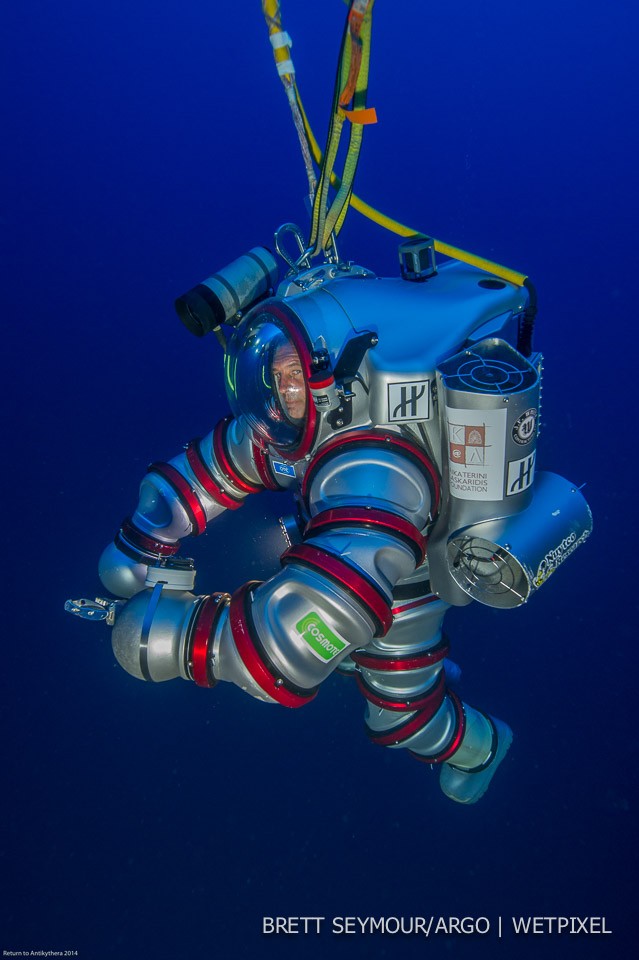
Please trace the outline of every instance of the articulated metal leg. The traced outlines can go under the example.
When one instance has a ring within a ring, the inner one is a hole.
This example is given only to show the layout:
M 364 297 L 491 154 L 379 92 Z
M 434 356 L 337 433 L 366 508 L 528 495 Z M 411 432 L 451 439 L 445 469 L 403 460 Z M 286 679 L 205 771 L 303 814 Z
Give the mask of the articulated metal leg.
M 507 725 L 465 705 L 447 685 L 445 663 L 449 645 L 442 632 L 442 622 L 448 607 L 434 595 L 429 594 L 393 607 L 394 623 L 387 635 L 351 657 L 358 668 L 356 678 L 359 689 L 368 701 L 366 723 L 369 739 L 380 745 L 409 750 L 412 756 L 423 762 L 442 765 L 440 781 L 443 792 L 454 801 L 467 804 L 476 802 L 484 793 L 512 741 L 512 733 Z

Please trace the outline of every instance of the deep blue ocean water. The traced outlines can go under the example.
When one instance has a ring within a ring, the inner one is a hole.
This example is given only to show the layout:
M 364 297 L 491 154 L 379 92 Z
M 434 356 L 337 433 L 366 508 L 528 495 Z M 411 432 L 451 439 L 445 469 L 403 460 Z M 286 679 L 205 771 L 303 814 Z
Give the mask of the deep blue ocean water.
M 3 13 L 3 195 L 1 207 L 4 400 L 3 729 L 0 951 L 72 950 L 85 960 L 212 960 L 219 957 L 398 957 L 617 957 L 626 955 L 636 931 L 637 746 L 635 729 L 637 592 L 634 581 L 637 481 L 635 333 L 636 75 L 632 66 L 638 17 L 631 3 L 413 4 L 377 0 L 370 98 L 380 122 L 367 131 L 355 191 L 402 222 L 531 274 L 541 303 L 534 346 L 546 354 L 540 465 L 586 485 L 596 532 L 525 608 L 511 613 L 469 608 L 454 612 L 448 623 L 468 700 L 509 721 L 517 739 L 485 799 L 468 810 L 446 801 L 430 768 L 370 745 L 363 730 L 363 700 L 347 679 L 333 677 L 304 711 L 269 708 L 222 684 L 210 693 L 181 682 L 145 686 L 114 663 L 107 629 L 72 619 L 62 611 L 65 598 L 98 594 L 97 557 L 134 502 L 147 463 L 172 456 L 188 438 L 206 433 L 225 410 L 218 345 L 189 337 L 173 313 L 173 298 L 257 243 L 269 243 L 279 222 L 304 220 L 305 177 L 258 1 L 97 3 L 24 1 Z M 283 2 L 305 105 L 320 139 L 325 131 L 345 7 L 339 0 Z M 212 526 L 194 547 L 201 591 L 231 590 L 247 579 L 268 575 L 252 544 L 254 529 L 266 540 L 283 501 L 264 495 Z M 331 935 L 332 916 L 487 916 L 491 933 L 435 937 Z M 498 915 L 605 916 L 611 936 L 496 936 Z M 351 211 L 342 234 L 343 254 L 387 276 L 396 274 L 396 239 Z M 326 916 L 322 935 L 268 937 L 261 933 L 262 916 Z

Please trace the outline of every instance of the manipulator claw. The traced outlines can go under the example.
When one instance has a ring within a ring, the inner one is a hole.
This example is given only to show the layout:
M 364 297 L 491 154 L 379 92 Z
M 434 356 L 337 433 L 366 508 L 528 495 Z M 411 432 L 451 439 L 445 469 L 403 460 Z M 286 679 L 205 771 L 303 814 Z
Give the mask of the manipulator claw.
M 115 600 L 97 597 L 93 600 L 82 598 L 75 600 L 70 599 L 66 601 L 64 607 L 65 611 L 83 619 L 99 621 L 105 621 L 108 626 L 113 626 L 118 609 L 125 604 L 125 600 Z

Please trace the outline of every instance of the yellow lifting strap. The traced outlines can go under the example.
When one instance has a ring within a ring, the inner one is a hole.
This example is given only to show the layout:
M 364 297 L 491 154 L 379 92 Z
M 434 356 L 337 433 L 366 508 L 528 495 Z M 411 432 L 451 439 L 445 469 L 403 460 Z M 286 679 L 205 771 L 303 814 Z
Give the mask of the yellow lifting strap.
M 527 275 L 496 263 L 488 259 L 469 252 L 440 240 L 434 239 L 435 250 L 441 254 L 471 265 L 518 286 L 524 285 Z M 405 237 L 415 236 L 424 232 L 405 225 L 381 212 L 353 193 L 350 198 L 350 205 L 368 219 L 397 235 Z M 296 90 L 297 101 L 304 124 L 307 139 L 316 164 L 320 167 L 322 160 L 322 154 L 307 117 L 298 90 Z M 334 173 L 332 177 L 333 187 L 339 187 L 339 178 Z
M 366 107 L 370 53 L 373 0 L 351 0 L 341 46 L 326 148 L 320 164 L 320 174 L 313 207 L 308 252 L 313 257 L 331 244 L 331 234 L 338 234 L 344 221 L 349 205 L 363 137 L 363 126 L 376 120 L 376 114 Z M 349 141 L 341 178 L 334 176 L 334 167 L 345 119 L 350 121 Z M 329 208 L 328 195 L 331 184 L 337 189 Z
M 269 30 L 278 72 L 283 82 L 292 111 L 306 166 L 311 199 L 314 193 L 314 177 L 310 153 L 318 167 L 322 168 L 323 156 L 306 115 L 295 79 L 295 71 L 290 54 L 291 40 L 282 27 L 279 0 L 262 0 L 262 7 Z M 527 275 L 496 263 L 435 238 L 434 243 L 436 252 L 481 269 L 517 286 L 524 286 Z M 384 214 L 352 192 L 352 180 L 348 203 L 364 216 L 391 232 L 404 238 L 425 232 L 405 225 Z M 345 84 L 340 90 L 340 95 L 348 93 L 351 76 L 353 33 L 351 24 L 351 55 Z M 340 189 L 343 181 L 332 171 L 327 179 L 336 190 Z M 349 12 L 349 21 L 356 4 L 352 2 Z M 341 219 L 342 223 L 348 206 L 345 205 Z M 361 10 L 358 6 L 354 19 Z M 337 77 L 342 78 L 342 70 Z

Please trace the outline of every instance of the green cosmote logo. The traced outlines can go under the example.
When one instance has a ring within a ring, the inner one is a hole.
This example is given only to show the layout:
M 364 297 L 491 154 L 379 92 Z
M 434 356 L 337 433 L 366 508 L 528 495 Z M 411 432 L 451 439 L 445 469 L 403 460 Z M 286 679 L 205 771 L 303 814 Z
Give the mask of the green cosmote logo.
M 348 646 L 347 642 L 335 635 L 317 613 L 313 611 L 306 615 L 295 625 L 300 636 L 308 645 L 315 656 L 322 660 L 327 662 L 332 660 Z

